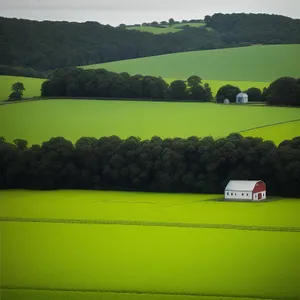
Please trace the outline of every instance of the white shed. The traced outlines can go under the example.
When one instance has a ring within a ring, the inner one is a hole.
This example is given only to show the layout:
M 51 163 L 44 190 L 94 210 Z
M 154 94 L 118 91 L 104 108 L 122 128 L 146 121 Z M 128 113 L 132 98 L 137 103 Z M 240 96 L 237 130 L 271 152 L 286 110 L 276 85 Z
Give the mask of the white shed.
M 227 99 L 225 99 L 223 103 L 226 104 L 230 104 L 230 101 Z
M 231 180 L 227 185 L 225 189 L 224 195 L 226 200 L 234 200 L 255 201 L 260 201 L 266 199 L 266 185 L 263 181 L 259 180 L 249 181 L 245 181 Z
M 242 104 L 244 103 L 248 103 L 248 95 L 245 93 L 239 93 L 236 97 L 236 103 L 240 103 Z

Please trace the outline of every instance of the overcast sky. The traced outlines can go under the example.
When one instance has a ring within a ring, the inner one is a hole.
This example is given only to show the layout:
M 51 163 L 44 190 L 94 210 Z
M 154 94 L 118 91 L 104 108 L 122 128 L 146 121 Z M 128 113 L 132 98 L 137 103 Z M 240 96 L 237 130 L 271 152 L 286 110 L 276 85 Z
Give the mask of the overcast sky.
M 237 12 L 272 13 L 284 15 L 300 19 L 300 0 L 106 0 L 108 1 L 100 0 L 0 0 L 0 16 L 39 20 L 60 20 L 84 22 L 85 21 L 96 21 L 104 24 L 119 25 L 120 23 L 131 24 L 146 22 L 167 20 L 172 17 L 177 20 L 199 18 L 218 12 L 228 13 Z

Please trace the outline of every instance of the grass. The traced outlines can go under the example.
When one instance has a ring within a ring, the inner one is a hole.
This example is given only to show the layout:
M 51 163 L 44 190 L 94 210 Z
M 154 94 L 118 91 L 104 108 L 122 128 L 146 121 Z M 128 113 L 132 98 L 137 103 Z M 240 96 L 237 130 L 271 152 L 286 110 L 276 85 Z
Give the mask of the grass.
M 11 88 L 13 84 L 17 82 L 21 82 L 23 83 L 26 90 L 25 89 L 23 97 L 28 98 L 36 96 L 40 96 L 41 92 L 40 93 L 42 83 L 46 80 L 45 79 L 35 78 L 24 77 L 10 76 L 0 76 L 0 102 L 4 100 L 7 100 L 11 92 Z
M 299 108 L 285 108 L 258 106 L 256 107 L 232 105 L 219 105 L 211 103 L 181 103 L 118 101 L 73 100 L 46 100 L 0 106 L 0 135 L 11 141 L 16 138 L 26 139 L 31 144 L 40 143 L 56 136 L 62 136 L 74 142 L 82 136 L 91 136 L 96 137 L 117 135 L 123 138 L 131 136 L 138 136 L 144 139 L 157 135 L 164 138 L 171 137 L 208 136 L 219 137 L 226 136 L 233 132 L 245 131 L 257 127 L 299 119 Z M 275 130 L 273 136 L 277 135 L 276 140 L 282 140 L 299 135 L 299 131 L 296 126 L 291 132 L 290 127 L 286 130 L 281 130 L 280 134 Z
M 175 33 L 180 31 L 184 29 L 180 28 L 180 27 L 185 26 L 195 27 L 197 28 L 205 26 L 205 23 L 183 23 L 179 24 L 176 24 L 172 26 L 167 25 L 162 28 L 155 27 L 151 26 L 131 26 L 126 28 L 129 30 L 136 30 L 144 32 L 149 32 L 155 34 L 160 34 Z
M 2 271 L 1 286 L 21 287 L 26 288 L 91 290 L 151 292 L 164 293 L 211 294 L 228 296 L 232 295 L 249 296 L 271 298 L 296 299 L 300 292 L 298 285 L 299 279 L 298 264 L 300 249 L 299 233 L 205 229 L 107 225 L 54 224 L 46 223 L 0 222 L 2 246 Z M 183 222 L 233 223 L 251 225 L 300 226 L 300 222 L 297 213 L 300 207 L 300 201 L 289 199 L 266 203 L 231 203 L 209 201 L 214 195 L 183 195 L 82 191 L 35 192 L 31 191 L 0 191 L 0 217 L 84 218 L 136 220 L 171 222 L 175 220 Z M 21 294 L 21 299 L 48 299 L 54 294 L 56 299 L 96 299 L 95 294 L 106 299 L 189 299 L 188 297 L 115 294 L 75 292 L 66 296 L 66 292 L 36 291 L 16 290 L 4 290 L 4 299 L 16 299 L 16 295 Z M 196 297 L 192 299 L 221 299 L 220 298 Z
M 127 72 L 131 74 L 138 74 L 158 76 L 165 78 L 187 78 L 192 75 L 198 75 L 205 80 L 238 81 L 269 82 L 283 76 L 287 76 L 300 77 L 300 60 L 297 59 L 300 51 L 300 45 L 270 45 L 266 46 L 254 46 L 238 48 L 201 51 L 179 53 L 143 58 L 126 60 L 108 63 L 85 66 L 86 69 L 103 68 L 116 72 Z

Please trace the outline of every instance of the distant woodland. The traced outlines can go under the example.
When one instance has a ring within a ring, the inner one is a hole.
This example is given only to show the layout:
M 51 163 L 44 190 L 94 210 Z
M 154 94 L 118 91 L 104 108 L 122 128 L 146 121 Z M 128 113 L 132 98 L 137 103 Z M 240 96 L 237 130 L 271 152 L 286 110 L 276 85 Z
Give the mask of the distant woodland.
M 194 75 L 185 80 L 175 80 L 169 84 L 160 77 L 136 75 L 131 75 L 125 72 L 120 74 L 102 69 L 90 70 L 86 70 L 79 68 L 62 68 L 51 72 L 47 81 L 42 84 L 41 93 L 41 97 L 63 97 L 72 98 L 76 97 L 85 98 L 121 98 L 162 100 L 164 99 L 172 101 L 192 101 L 207 102 L 213 100 L 211 89 L 207 83 L 203 85 L 200 77 Z M 265 102 L 270 105 L 279 105 L 300 106 L 300 79 L 289 77 L 284 77 L 276 80 L 267 88 L 262 91 L 257 88 L 253 87 L 245 91 L 248 95 L 251 102 Z M 216 97 L 217 103 L 223 103 L 225 98 L 231 102 L 235 104 L 237 94 L 241 92 L 240 88 L 230 85 L 225 85 L 218 90 Z
M 267 185 L 269 195 L 292 197 L 300 197 L 300 137 L 287 141 L 282 142 L 277 148 L 272 141 L 264 141 L 260 138 L 244 137 L 238 134 L 232 134 L 225 138 L 215 140 L 211 137 L 200 138 L 192 137 L 186 139 L 178 138 L 172 138 L 162 139 L 156 136 L 149 140 L 144 140 L 134 137 L 123 140 L 116 136 L 97 138 L 81 138 L 74 145 L 69 141 L 59 137 L 51 139 L 39 145 L 28 146 L 27 141 L 18 139 L 11 143 L 6 142 L 4 138 L 0 138 L 0 189 L 33 189 L 50 190 L 54 189 L 125 190 L 160 192 L 176 192 L 223 193 L 225 187 L 229 180 L 234 179 L 246 180 L 263 178 Z
M 216 14 L 205 18 L 206 26 L 198 28 L 187 28 L 177 33 L 157 35 L 151 33 L 128 30 L 122 27 L 116 28 L 94 22 L 77 23 L 45 21 L 41 22 L 18 19 L 0 18 L 0 65 L 20 66 L 41 71 L 69 66 L 75 66 L 150 56 L 170 53 L 230 47 L 237 47 L 255 44 L 300 44 L 300 20 L 296 20 L 283 16 L 260 14 Z

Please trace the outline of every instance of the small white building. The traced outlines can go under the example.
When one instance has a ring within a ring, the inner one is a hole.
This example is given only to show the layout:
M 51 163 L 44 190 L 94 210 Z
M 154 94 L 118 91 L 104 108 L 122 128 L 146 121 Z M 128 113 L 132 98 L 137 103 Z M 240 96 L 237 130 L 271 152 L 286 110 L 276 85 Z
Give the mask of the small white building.
M 247 103 L 248 103 L 248 95 L 245 93 L 239 93 L 236 97 L 236 103 L 242 104 Z
M 226 104 L 230 104 L 230 101 L 227 99 L 225 99 L 223 103 Z
M 263 181 L 259 180 L 255 181 L 245 181 L 231 180 L 227 185 L 225 189 L 224 195 L 226 200 L 234 200 L 255 201 L 260 201 L 266 199 L 266 185 Z

